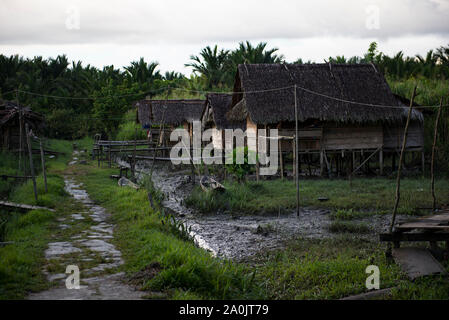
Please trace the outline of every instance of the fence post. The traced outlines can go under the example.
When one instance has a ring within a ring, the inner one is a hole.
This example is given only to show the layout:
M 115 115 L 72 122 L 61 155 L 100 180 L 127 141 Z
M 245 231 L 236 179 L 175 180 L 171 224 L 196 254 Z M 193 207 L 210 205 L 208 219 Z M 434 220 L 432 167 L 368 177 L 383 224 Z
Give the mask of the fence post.
M 45 189 L 45 193 L 49 192 L 48 191 L 47 184 L 46 170 L 45 165 L 45 157 L 42 143 L 42 139 L 40 137 L 39 139 L 40 149 L 41 161 L 43 173 L 44 183 Z
M 390 234 L 393 230 L 394 224 L 396 216 L 398 206 L 400 198 L 400 182 L 402 167 L 403 158 L 405 150 L 407 139 L 408 129 L 412 111 L 413 107 L 413 102 L 416 94 L 416 90 L 417 86 L 415 84 L 411 98 L 410 103 L 406 125 L 404 131 L 402 146 L 398 165 L 397 182 L 396 189 L 395 202 L 392 215 L 392 219 L 389 230 Z
M 432 147 L 431 168 L 431 192 L 433 200 L 433 204 L 432 208 L 434 213 L 436 210 L 436 199 L 435 192 L 434 179 L 435 181 L 434 172 L 434 161 L 436 150 L 436 145 L 438 130 L 438 126 L 442 108 L 443 98 L 441 98 L 439 107 L 435 123 L 434 134 L 434 138 Z
M 26 138 L 28 147 L 29 159 L 30 163 L 30 167 L 31 175 L 33 183 L 34 195 L 36 201 L 36 203 L 38 199 L 37 192 L 37 188 L 36 184 L 34 168 L 32 156 L 32 148 L 30 139 L 30 135 L 28 123 L 25 123 L 26 134 Z

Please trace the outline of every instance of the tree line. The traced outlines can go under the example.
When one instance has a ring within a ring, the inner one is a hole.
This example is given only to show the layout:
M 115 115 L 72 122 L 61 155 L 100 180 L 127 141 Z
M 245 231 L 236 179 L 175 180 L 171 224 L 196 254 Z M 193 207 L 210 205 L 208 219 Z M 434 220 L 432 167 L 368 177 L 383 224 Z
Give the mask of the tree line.
M 279 48 L 268 48 L 266 41 L 254 45 L 248 41 L 240 43 L 234 50 L 219 49 L 217 45 L 204 47 L 197 55 L 191 55 L 185 66 L 192 68 L 193 74 L 189 77 L 174 71 L 162 73 L 158 70 L 159 64 L 153 61 L 148 62 L 143 58 L 119 69 L 113 65 L 106 66 L 101 69 L 88 65 L 83 65 L 81 61 L 69 62 L 65 55 L 47 59 L 40 57 L 26 58 L 16 55 L 8 56 L 0 55 L 0 98 L 18 102 L 46 115 L 46 132 L 47 136 L 71 139 L 99 132 L 109 137 L 113 137 L 126 112 L 131 109 L 132 103 L 147 96 L 175 96 L 173 90 L 167 93 L 164 88 L 183 88 L 196 91 L 228 91 L 232 90 L 238 64 L 251 63 L 287 63 L 284 56 L 278 52 Z M 423 57 L 418 55 L 412 57 L 404 56 L 402 51 L 391 57 L 378 50 L 377 43 L 372 42 L 364 55 L 347 58 L 343 56 L 330 57 L 323 62 L 340 63 L 373 63 L 384 73 L 391 84 L 418 78 L 440 81 L 449 79 L 449 46 L 431 50 Z M 298 58 L 294 63 L 313 63 Z

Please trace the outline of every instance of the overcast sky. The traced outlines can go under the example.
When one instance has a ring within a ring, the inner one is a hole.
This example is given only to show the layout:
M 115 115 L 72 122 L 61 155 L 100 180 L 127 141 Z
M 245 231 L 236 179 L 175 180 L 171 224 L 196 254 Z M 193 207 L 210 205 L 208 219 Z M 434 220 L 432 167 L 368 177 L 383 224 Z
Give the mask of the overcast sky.
M 173 70 L 190 75 L 191 69 L 184 67 L 191 54 L 198 54 L 202 47 L 218 44 L 221 48 L 234 49 L 240 41 L 249 40 L 255 44 L 260 41 L 268 42 L 268 47 L 277 47 L 290 63 L 298 58 L 320 62 L 329 57 L 339 55 L 350 56 L 363 54 L 371 41 L 377 41 L 381 51 L 391 55 L 402 49 L 406 55 L 424 54 L 430 49 L 449 44 L 449 0 L 246 0 L 145 0 L 85 0 L 60 1 L 52 0 L 0 0 L 0 54 L 18 54 L 28 57 L 40 55 L 47 57 L 65 53 L 70 60 L 79 60 L 99 67 L 112 64 L 118 68 L 142 57 L 149 61 L 159 61 L 161 71 Z

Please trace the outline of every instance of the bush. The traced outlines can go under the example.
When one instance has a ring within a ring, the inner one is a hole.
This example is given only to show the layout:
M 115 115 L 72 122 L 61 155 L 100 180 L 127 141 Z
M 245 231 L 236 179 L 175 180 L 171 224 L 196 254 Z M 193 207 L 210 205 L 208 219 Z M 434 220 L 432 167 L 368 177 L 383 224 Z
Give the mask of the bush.
M 237 148 L 233 149 L 232 158 L 232 164 L 226 164 L 225 166 L 227 171 L 235 176 L 239 180 L 237 181 L 242 181 L 245 177 L 247 175 L 255 171 L 254 165 L 250 164 L 249 165 L 248 157 L 250 153 L 254 154 L 256 152 L 249 150 L 248 151 L 248 147 L 243 147 L 245 148 L 239 147 L 241 148 Z M 237 152 L 242 152 L 243 150 L 244 159 L 244 163 L 240 164 L 237 164 Z M 256 154 L 256 158 L 257 160 L 257 156 Z M 229 159 L 225 160 L 229 161 Z
M 136 124 L 135 122 L 130 121 L 122 124 L 120 124 L 116 138 L 118 140 L 145 140 L 147 137 L 146 132 L 142 129 L 140 124 Z M 136 128 L 137 130 L 137 137 L 136 134 Z

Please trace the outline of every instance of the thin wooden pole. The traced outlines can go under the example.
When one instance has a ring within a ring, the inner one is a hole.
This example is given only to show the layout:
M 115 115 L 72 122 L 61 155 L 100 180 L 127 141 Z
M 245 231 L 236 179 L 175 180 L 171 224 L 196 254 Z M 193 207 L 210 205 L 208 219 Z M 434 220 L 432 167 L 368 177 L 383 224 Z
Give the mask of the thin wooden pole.
M 135 176 L 135 171 L 136 157 L 136 153 L 137 135 L 137 128 L 135 128 L 135 132 L 134 147 L 133 155 L 132 166 L 132 179 L 134 183 L 136 181 Z
M 278 139 L 279 158 L 280 164 L 280 174 L 282 181 L 284 178 L 284 168 L 283 161 L 282 144 L 282 140 L 280 139 Z
M 45 193 L 49 192 L 48 191 L 47 184 L 46 170 L 45 165 L 45 157 L 42 143 L 42 139 L 40 138 L 39 137 L 40 150 L 41 160 L 43 175 L 45 189 Z
M 397 181 L 395 198 L 395 202 L 392 215 L 392 218 L 389 230 L 390 234 L 393 230 L 393 229 L 397 212 L 397 210 L 400 198 L 400 182 L 402 167 L 403 158 L 404 156 L 407 139 L 408 129 L 412 111 L 413 107 L 413 102 L 416 94 L 416 90 L 417 86 L 415 84 L 413 91 L 410 101 L 410 105 L 409 107 L 406 125 L 404 130 L 402 146 L 398 165 Z
M 28 123 L 25 124 L 26 133 L 26 137 L 28 148 L 29 157 L 31 174 L 32 179 L 33 183 L 34 194 L 36 202 L 37 202 L 38 198 L 37 193 L 37 188 L 35 176 L 33 161 L 32 156 L 32 148 L 30 140 L 30 136 Z
M 384 162 L 384 155 L 383 150 L 382 148 L 379 152 L 379 173 L 382 177 L 383 174 Z
M 296 185 L 296 212 L 298 217 L 299 215 L 299 203 L 300 199 L 299 190 L 299 154 L 298 156 L 299 148 L 299 142 L 298 123 L 298 119 L 297 98 L 297 87 L 295 83 L 294 88 L 294 93 L 295 115 L 295 169 L 296 173 L 295 177 Z
M 438 131 L 438 126 L 442 108 L 443 98 L 441 98 L 439 107 L 437 115 L 435 122 L 434 134 L 434 138 L 432 147 L 431 168 L 431 192 L 433 200 L 433 204 L 432 208 L 434 213 L 436 210 L 436 199 L 435 192 L 434 179 L 435 181 L 434 172 L 434 162 L 436 150 L 436 146 Z

